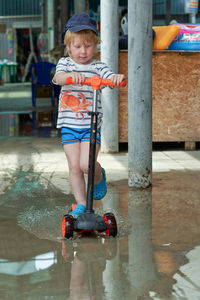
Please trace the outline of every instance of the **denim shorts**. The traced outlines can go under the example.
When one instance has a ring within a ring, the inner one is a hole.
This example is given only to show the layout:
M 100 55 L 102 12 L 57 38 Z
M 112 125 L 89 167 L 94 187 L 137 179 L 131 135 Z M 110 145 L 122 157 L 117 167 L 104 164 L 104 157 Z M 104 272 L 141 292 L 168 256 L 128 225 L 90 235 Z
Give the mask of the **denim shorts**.
M 62 145 L 67 144 L 75 143 L 80 142 L 89 142 L 90 140 L 90 128 L 81 129 L 77 129 L 73 128 L 64 127 L 61 129 L 61 133 Z M 101 141 L 101 131 L 99 127 L 97 130 L 96 139 L 96 143 L 100 145 Z

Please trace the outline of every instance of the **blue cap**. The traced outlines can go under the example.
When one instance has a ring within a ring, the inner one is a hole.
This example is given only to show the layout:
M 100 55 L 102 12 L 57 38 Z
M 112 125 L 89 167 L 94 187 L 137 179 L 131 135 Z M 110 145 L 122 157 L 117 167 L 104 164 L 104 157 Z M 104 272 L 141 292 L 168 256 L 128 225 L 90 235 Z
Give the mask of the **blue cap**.
M 67 30 L 69 30 L 72 32 L 78 32 L 85 29 L 92 30 L 97 36 L 97 25 L 95 19 L 91 18 L 88 14 L 84 13 L 78 13 L 80 14 L 76 14 L 71 17 L 66 24 L 64 30 L 62 34 L 62 42 L 64 42 L 64 37 Z

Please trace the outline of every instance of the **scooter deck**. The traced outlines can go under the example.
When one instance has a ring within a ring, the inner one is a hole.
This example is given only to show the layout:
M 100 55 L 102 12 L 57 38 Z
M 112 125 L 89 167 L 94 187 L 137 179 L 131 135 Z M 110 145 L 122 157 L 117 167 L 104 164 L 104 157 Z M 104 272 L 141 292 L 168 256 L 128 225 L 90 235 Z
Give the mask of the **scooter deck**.
M 107 227 L 105 221 L 103 217 L 94 213 L 84 213 L 79 216 L 74 223 L 74 229 L 75 231 L 84 230 L 95 230 L 101 232 L 105 231 Z

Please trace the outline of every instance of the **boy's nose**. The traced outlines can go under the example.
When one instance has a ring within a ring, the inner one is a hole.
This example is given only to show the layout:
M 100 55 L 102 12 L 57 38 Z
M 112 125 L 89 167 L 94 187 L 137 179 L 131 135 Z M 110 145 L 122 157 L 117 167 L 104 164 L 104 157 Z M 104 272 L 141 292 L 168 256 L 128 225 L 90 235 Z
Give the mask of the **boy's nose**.
M 86 48 L 87 47 L 83 46 L 81 48 L 81 53 L 85 53 L 86 52 Z

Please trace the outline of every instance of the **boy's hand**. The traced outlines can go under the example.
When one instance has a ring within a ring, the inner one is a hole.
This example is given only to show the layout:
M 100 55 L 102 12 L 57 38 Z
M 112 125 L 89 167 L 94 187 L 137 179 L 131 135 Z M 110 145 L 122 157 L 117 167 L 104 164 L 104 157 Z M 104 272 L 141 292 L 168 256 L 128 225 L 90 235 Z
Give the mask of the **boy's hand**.
M 126 79 L 125 78 L 124 74 L 114 74 L 116 75 L 112 75 L 110 78 L 110 79 L 114 84 L 114 85 L 118 86 L 122 81 L 122 80 Z
M 73 72 L 72 73 L 68 73 L 68 76 L 66 77 L 72 77 L 73 83 L 76 84 L 81 84 L 84 80 L 85 79 L 85 75 L 81 73 Z

